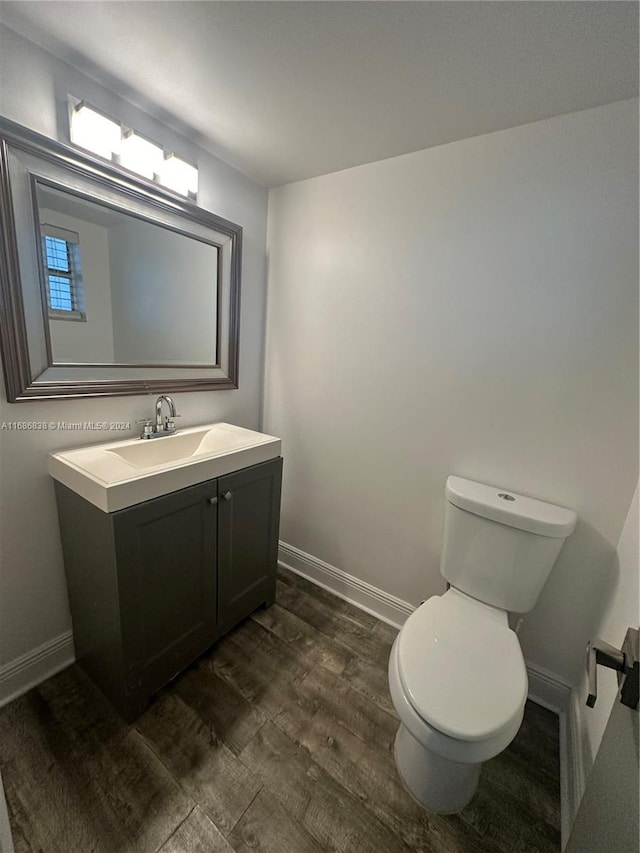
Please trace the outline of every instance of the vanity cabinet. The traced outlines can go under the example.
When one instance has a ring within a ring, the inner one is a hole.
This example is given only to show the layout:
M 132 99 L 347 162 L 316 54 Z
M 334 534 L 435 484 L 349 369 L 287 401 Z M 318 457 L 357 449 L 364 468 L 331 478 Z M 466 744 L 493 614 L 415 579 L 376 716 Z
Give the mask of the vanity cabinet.
M 129 722 L 138 716 L 152 695 L 256 608 L 274 602 L 279 523 L 282 461 L 280 457 L 111 513 L 106 513 L 61 483 L 55 483 L 77 661 Z

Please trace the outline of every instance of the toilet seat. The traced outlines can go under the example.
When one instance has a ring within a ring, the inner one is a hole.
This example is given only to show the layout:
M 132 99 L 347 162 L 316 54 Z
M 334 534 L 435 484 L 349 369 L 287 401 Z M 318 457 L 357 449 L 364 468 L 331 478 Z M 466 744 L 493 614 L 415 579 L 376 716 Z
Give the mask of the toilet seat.
M 392 701 L 402 725 L 406 727 L 421 748 L 454 762 L 463 763 L 477 763 L 490 759 L 504 750 L 514 738 L 519 730 L 524 712 L 524 703 L 521 713 L 513 722 L 512 726 L 505 729 L 494 737 L 481 741 L 463 741 L 444 734 L 428 724 L 416 711 L 407 697 L 406 691 L 400 679 L 398 663 L 398 638 L 396 638 L 391 652 L 389 666 L 389 684 Z
M 408 618 L 397 638 L 397 657 L 398 675 L 408 702 L 423 721 L 440 733 L 456 740 L 469 742 L 491 740 L 520 725 L 527 694 L 526 669 L 517 636 L 508 626 L 507 614 L 451 588 L 443 596 L 430 598 Z

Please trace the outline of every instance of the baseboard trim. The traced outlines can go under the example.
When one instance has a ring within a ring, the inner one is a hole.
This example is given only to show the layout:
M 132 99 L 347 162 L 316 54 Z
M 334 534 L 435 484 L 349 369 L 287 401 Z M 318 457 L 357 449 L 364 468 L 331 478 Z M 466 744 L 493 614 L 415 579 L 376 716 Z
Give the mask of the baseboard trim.
M 585 784 L 581 742 L 579 698 L 578 691 L 558 676 L 535 664 L 527 663 L 527 669 L 529 680 L 529 699 L 557 713 L 559 718 L 560 750 L 561 824 L 562 848 L 566 845 L 574 819 L 584 791 Z
M 579 700 L 576 691 L 559 676 L 535 664 L 528 662 L 529 699 L 557 714 L 559 718 L 560 748 L 561 823 L 562 847 L 566 845 L 571 827 L 584 789 L 584 779 L 580 732 Z M 315 557 L 284 542 L 279 542 L 279 564 L 393 626 L 399 628 L 414 610 L 414 606 Z
M 529 681 L 529 688 L 528 695 L 531 700 L 544 707 L 558 714 L 568 712 L 571 700 L 571 686 L 557 675 L 532 662 L 527 662 L 527 670 Z
M 569 837 L 570 831 L 578 811 L 586 785 L 586 776 L 583 758 L 581 721 L 582 715 L 580 710 L 582 700 L 578 689 L 572 689 L 570 703 L 566 716 L 565 724 L 566 728 L 565 739 L 566 758 L 564 762 L 567 770 L 568 778 L 568 787 L 566 803 L 563 803 L 563 817 L 567 820 L 563 824 L 562 845 L 564 849 Z
M 34 649 L 0 668 L 0 707 L 4 706 L 36 685 L 70 665 L 75 659 L 72 631 L 68 631 Z
M 311 555 L 283 542 L 279 542 L 279 564 L 354 605 L 395 627 L 400 628 L 406 619 L 415 610 L 414 606 Z

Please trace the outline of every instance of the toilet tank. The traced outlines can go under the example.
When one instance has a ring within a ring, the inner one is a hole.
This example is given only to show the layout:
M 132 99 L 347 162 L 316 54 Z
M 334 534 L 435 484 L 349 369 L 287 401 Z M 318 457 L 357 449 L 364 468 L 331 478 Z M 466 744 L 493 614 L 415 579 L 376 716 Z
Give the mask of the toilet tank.
M 525 613 L 533 608 L 566 539 L 574 530 L 577 518 L 574 511 L 500 489 L 450 475 L 446 484 L 446 507 L 441 572 L 453 587 L 481 601 L 510 612 Z

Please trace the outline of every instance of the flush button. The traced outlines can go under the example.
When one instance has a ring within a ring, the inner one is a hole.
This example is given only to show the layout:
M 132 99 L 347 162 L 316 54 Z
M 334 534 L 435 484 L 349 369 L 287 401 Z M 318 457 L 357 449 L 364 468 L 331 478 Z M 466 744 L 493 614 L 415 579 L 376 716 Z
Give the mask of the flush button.
M 498 496 L 500 498 L 507 501 L 515 501 L 515 497 L 507 493 L 499 493 Z

